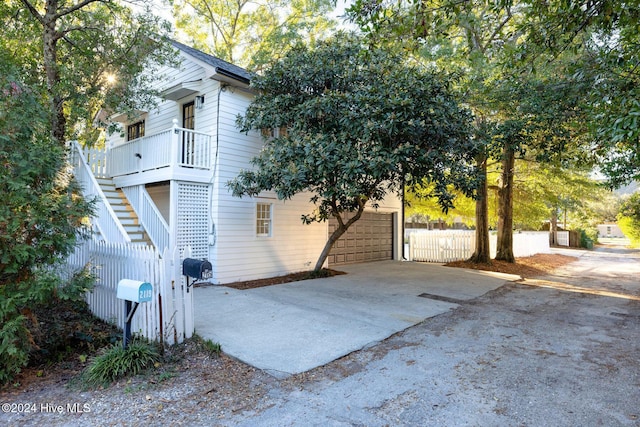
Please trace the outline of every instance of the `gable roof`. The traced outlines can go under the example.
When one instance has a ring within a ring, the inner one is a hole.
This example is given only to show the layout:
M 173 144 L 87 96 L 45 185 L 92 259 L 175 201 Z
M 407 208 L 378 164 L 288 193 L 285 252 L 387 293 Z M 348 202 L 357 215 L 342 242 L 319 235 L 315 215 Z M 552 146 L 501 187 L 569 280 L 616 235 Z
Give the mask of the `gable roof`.
M 181 51 L 214 68 L 215 72 L 224 76 L 238 81 L 248 85 L 250 82 L 254 75 L 243 68 L 230 63 L 214 56 L 205 53 L 201 51 L 183 44 L 174 40 L 171 40 L 172 45 Z

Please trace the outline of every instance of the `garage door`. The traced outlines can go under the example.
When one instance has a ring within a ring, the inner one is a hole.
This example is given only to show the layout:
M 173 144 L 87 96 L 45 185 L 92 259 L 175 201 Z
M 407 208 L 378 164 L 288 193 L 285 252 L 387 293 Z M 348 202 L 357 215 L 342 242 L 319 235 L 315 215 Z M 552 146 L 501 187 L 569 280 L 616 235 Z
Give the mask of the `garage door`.
M 347 231 L 334 245 L 328 257 L 328 262 L 330 266 L 353 263 L 393 259 L 393 214 L 386 214 L 365 212 L 358 221 L 351 226 Z M 329 221 L 329 235 L 337 228 L 337 222 L 334 218 Z

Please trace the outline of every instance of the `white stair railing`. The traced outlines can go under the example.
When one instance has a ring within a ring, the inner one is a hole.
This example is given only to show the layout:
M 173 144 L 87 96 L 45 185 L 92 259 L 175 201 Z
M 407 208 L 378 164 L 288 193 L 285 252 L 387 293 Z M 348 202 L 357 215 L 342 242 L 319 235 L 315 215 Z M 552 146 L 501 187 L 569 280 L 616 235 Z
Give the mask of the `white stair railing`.
M 140 223 L 144 228 L 151 241 L 161 254 L 169 245 L 169 227 L 153 201 L 143 185 L 132 187 L 123 187 L 122 189 L 130 204 L 136 213 Z
M 71 143 L 71 153 L 70 160 L 74 169 L 76 179 L 82 187 L 84 196 L 88 198 L 92 198 L 96 200 L 96 211 L 93 220 L 94 227 L 98 230 L 102 238 L 107 242 L 124 243 L 129 243 L 131 240 L 128 234 L 120 222 L 99 185 L 85 157 L 81 147 L 76 140 Z

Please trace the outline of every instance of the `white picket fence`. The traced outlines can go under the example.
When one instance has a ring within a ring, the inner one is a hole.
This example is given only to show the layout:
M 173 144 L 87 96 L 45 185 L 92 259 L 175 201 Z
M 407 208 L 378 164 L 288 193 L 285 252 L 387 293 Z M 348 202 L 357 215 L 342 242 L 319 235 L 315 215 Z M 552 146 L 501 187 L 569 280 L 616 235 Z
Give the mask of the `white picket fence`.
M 457 230 L 435 231 L 422 231 L 409 233 L 409 260 L 428 262 L 437 262 L 444 263 L 469 258 L 473 252 L 475 241 L 475 234 L 464 231 Z
M 444 263 L 467 259 L 471 257 L 475 248 L 475 230 L 412 230 L 408 233 L 408 260 L 414 261 Z M 539 253 L 550 253 L 548 232 L 522 232 L 513 234 L 513 251 L 515 257 L 527 257 Z M 490 237 L 490 256 L 495 258 L 497 243 L 497 235 L 492 233 Z
M 556 234 L 556 244 L 559 246 L 569 246 L 569 231 L 557 231 Z
M 172 251 L 165 250 L 162 256 L 152 247 L 100 241 L 89 239 L 81 244 L 67 262 L 69 269 L 78 270 L 88 265 L 97 280 L 93 291 L 87 294 L 87 301 L 92 312 L 101 319 L 120 327 L 124 327 L 125 313 L 125 302 L 116 298 L 118 282 L 122 279 L 138 280 L 151 283 L 153 287 L 153 296 L 152 301 L 140 304 L 132 320 L 131 333 L 150 340 L 170 344 L 177 344 L 192 336 L 194 331 L 193 290 L 186 287 L 181 271 L 182 259 L 190 257 L 190 249 L 186 248 L 182 254 L 177 248 Z

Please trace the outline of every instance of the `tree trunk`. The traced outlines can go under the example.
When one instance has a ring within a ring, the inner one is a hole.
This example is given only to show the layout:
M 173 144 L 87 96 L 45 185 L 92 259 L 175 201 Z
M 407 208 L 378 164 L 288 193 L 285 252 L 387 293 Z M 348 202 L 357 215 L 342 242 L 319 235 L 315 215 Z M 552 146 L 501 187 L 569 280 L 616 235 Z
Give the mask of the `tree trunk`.
M 480 175 L 481 182 L 478 189 L 476 204 L 475 217 L 476 226 L 475 235 L 475 250 L 469 261 L 476 263 L 490 263 L 490 249 L 488 215 L 488 200 L 487 177 L 487 156 L 483 154 L 476 158 L 477 165 Z
M 554 246 L 557 245 L 557 231 L 558 211 L 558 207 L 554 206 L 552 211 L 552 215 L 550 223 L 550 245 Z
M 316 272 L 321 270 L 334 244 L 348 229 L 355 222 L 361 217 L 364 210 L 364 202 L 360 204 L 356 214 L 345 223 L 339 214 L 335 214 L 334 216 L 338 221 L 338 227 L 329 237 L 314 268 Z
M 66 126 L 66 118 L 64 112 L 64 101 L 59 89 L 60 84 L 59 69 L 57 61 L 57 43 L 61 36 L 56 29 L 57 0 L 48 0 L 46 12 L 41 21 L 43 28 L 43 51 L 44 67 L 47 83 L 47 89 L 50 97 L 51 133 L 52 137 L 60 144 L 64 144 L 65 140 Z
M 514 263 L 515 259 L 513 252 L 513 177 L 515 161 L 515 151 L 507 144 L 503 149 L 501 180 L 498 192 L 499 196 L 498 219 L 498 230 L 496 255 L 495 259 Z

